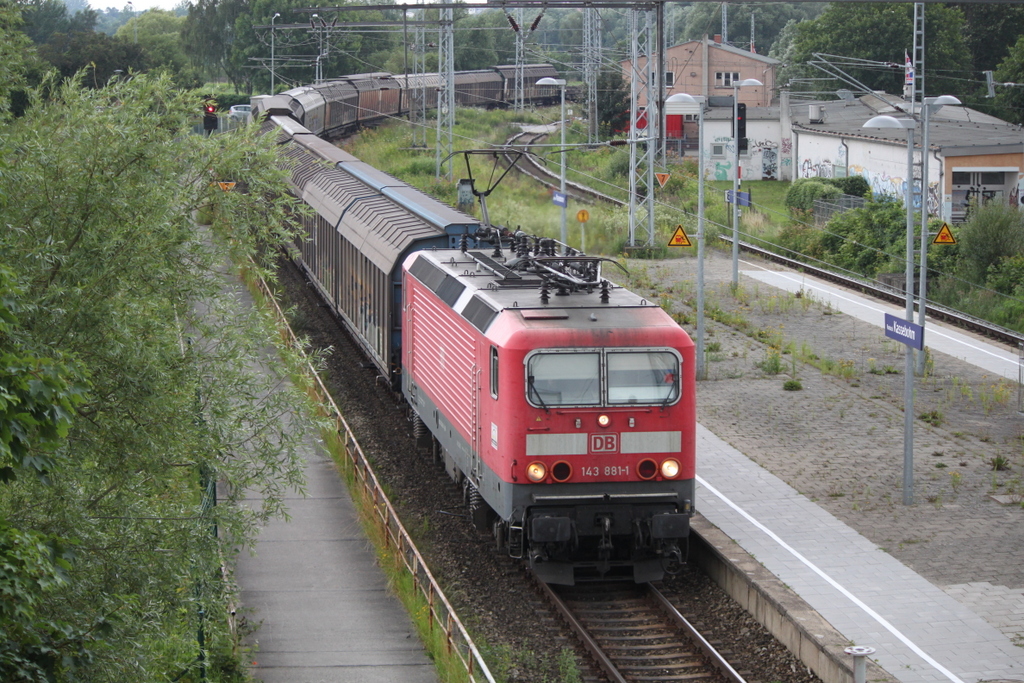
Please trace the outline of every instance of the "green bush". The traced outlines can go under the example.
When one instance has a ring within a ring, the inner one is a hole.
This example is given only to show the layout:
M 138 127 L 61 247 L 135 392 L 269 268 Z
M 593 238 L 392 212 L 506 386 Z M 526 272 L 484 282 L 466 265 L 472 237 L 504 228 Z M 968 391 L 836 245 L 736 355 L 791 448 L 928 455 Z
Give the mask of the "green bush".
M 856 175 L 847 177 L 827 179 L 827 182 L 839 188 L 844 194 L 862 197 L 871 197 L 871 187 L 863 176 Z
M 613 177 L 620 178 L 628 178 L 630 170 L 630 154 L 621 150 L 616 150 L 608 165 L 608 171 Z
M 812 212 L 815 200 L 820 199 L 831 201 L 838 199 L 842 192 L 837 186 L 828 183 L 825 179 L 811 178 L 805 178 L 794 181 L 787 192 L 784 204 L 792 211 Z
M 959 274 L 972 283 L 981 284 L 985 282 L 992 267 L 997 266 L 1005 259 L 1018 255 L 1024 254 L 1024 215 L 1018 209 L 996 202 L 990 202 L 975 209 L 969 221 L 960 227 L 958 238 L 960 242 L 960 255 Z
M 802 384 L 799 380 L 795 379 L 791 379 L 784 382 L 783 389 L 786 391 L 797 391 L 802 390 Z

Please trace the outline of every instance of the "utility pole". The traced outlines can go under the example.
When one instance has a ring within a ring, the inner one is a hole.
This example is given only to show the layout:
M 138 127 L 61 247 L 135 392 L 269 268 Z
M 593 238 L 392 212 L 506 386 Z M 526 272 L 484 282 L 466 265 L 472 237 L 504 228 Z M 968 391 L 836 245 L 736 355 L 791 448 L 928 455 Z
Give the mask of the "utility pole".
M 629 224 L 628 246 L 632 247 L 643 246 L 653 246 L 655 230 L 654 221 L 654 185 L 655 159 L 659 146 L 659 127 L 660 118 L 657 88 L 652 87 L 655 54 L 655 12 L 650 9 L 630 9 L 631 59 L 631 113 L 629 142 L 630 148 Z M 641 113 L 647 122 L 642 133 L 639 127 Z M 640 101 L 646 102 L 646 109 L 641 112 Z
M 599 9 L 592 7 L 587 7 L 583 9 L 584 29 L 584 78 L 587 96 L 588 144 L 596 144 L 599 139 L 599 118 L 597 102 L 597 85 L 599 78 L 601 62 L 601 38 Z
M 448 6 L 440 9 L 439 40 L 439 66 L 441 85 L 441 90 L 438 94 L 437 113 L 436 157 L 436 177 L 441 178 L 443 163 L 451 156 L 453 148 L 453 130 L 455 114 L 454 81 L 454 16 L 452 7 Z M 452 166 L 449 161 L 447 175 L 451 181 Z

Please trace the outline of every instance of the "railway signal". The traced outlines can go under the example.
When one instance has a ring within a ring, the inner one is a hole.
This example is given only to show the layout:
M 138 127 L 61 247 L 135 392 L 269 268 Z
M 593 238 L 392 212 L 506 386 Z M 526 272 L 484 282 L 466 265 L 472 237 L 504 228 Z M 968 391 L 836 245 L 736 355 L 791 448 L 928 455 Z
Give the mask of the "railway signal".
M 205 131 L 210 132 L 218 128 L 218 119 L 216 111 L 216 105 L 210 102 L 209 102 L 204 105 L 204 111 L 203 126 Z
M 744 103 L 738 103 L 736 106 L 736 117 L 734 123 L 734 136 L 737 140 L 738 147 L 740 152 L 748 151 L 748 143 L 746 135 L 746 113 L 747 105 Z

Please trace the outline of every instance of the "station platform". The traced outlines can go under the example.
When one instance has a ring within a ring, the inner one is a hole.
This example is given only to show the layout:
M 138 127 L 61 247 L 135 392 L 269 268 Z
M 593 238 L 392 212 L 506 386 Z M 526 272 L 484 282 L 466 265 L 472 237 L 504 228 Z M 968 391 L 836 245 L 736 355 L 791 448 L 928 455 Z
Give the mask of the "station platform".
M 854 644 L 875 647 L 874 661 L 899 680 L 908 683 L 967 683 L 992 680 L 1024 680 L 1024 651 L 982 617 L 922 577 L 826 511 L 701 426 L 698 433 L 699 473 L 696 509 L 795 592 Z
M 820 464 L 820 452 L 831 450 L 835 461 L 861 458 L 868 468 L 863 442 L 869 430 L 835 414 L 835 441 L 809 446 L 806 441 L 771 462 L 757 462 L 704 427 L 699 427 L 697 510 L 830 622 L 853 645 L 871 646 L 877 651 L 870 658 L 899 681 L 910 683 L 1024 681 L 1024 648 L 1015 643 L 1010 629 L 996 627 L 1009 611 L 1022 618 L 1020 592 L 982 582 L 956 587 L 929 580 L 829 512 L 823 504 L 792 488 L 772 470 L 793 481 L 805 481 Z M 791 292 L 811 292 L 815 300 L 884 331 L 884 312 L 901 315 L 904 309 L 872 301 L 797 273 L 746 263 L 743 277 Z M 928 322 L 925 343 L 933 349 L 1017 382 L 1018 356 L 969 334 Z M 935 508 L 925 503 L 912 510 L 895 504 L 870 519 L 892 537 L 910 536 Z M 1021 567 L 996 556 L 959 558 L 983 567 L 987 562 L 1000 563 L 1001 580 L 1011 585 L 1020 577 Z M 920 567 L 933 568 L 958 552 L 954 542 L 933 547 L 934 559 L 928 560 L 923 549 L 915 559 Z M 998 546 L 1000 530 L 963 515 L 964 534 L 987 535 Z M 817 428 L 815 415 L 775 415 L 790 428 Z M 709 387 L 719 405 L 734 405 L 738 395 Z M 737 428 L 726 437 L 746 450 L 744 443 Z M 948 505 L 942 513 L 956 519 L 957 505 Z M 969 598 L 964 592 L 993 598 L 987 601 Z M 902 442 L 896 442 L 891 450 L 900 451 Z M 748 392 L 761 388 L 749 384 Z

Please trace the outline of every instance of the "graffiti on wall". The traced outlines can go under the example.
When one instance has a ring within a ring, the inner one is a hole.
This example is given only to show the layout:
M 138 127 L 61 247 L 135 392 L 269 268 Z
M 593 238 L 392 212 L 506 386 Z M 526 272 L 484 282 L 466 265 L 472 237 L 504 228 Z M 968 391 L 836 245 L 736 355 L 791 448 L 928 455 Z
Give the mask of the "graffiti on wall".
M 803 178 L 830 178 L 834 177 L 834 168 L 833 164 L 830 160 L 826 159 L 816 162 L 806 157 L 801 163 L 798 177 Z
M 849 168 L 850 175 L 860 175 L 867 181 L 874 197 L 887 196 L 902 201 L 905 197 L 907 186 L 905 178 L 892 176 L 885 172 L 872 171 L 862 166 L 852 164 Z M 926 200 L 929 214 L 940 214 L 942 207 L 939 182 L 929 182 Z M 918 180 L 913 190 L 912 202 L 915 209 L 921 209 L 921 194 Z
M 729 180 L 731 176 L 732 163 L 726 161 L 724 162 L 715 162 L 714 174 L 715 180 Z
M 767 149 L 762 152 L 762 172 L 761 177 L 765 180 L 776 180 L 778 176 L 777 154 L 775 149 Z

